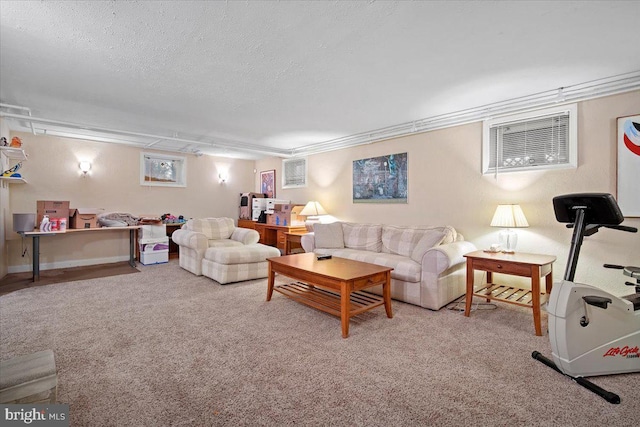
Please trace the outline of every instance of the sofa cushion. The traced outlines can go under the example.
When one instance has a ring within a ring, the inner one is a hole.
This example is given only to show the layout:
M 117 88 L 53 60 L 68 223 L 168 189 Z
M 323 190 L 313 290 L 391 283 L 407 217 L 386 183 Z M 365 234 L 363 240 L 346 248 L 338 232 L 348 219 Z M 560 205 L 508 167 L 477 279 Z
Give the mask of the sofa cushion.
M 319 249 L 315 251 L 318 254 L 326 255 L 330 254 L 335 257 L 345 258 L 393 268 L 394 269 L 391 273 L 392 278 L 408 282 L 420 282 L 422 273 L 422 265 L 414 261 L 410 258 L 394 254 L 357 250 L 345 248 L 346 249 Z
M 455 242 L 455 229 L 449 226 L 439 227 L 408 227 L 385 225 L 382 232 L 382 252 L 398 254 L 403 256 L 412 257 L 417 246 L 420 243 L 422 254 L 431 247 L 441 244 Z M 419 263 L 421 259 L 413 259 Z
M 207 249 L 203 258 L 224 265 L 257 263 L 266 261 L 267 258 L 280 256 L 280 252 L 277 248 L 261 244 L 251 244 L 249 245 L 243 245 L 227 247 L 214 247 Z
M 189 230 L 205 234 L 209 240 L 214 239 L 229 239 L 235 228 L 233 219 L 229 218 L 205 218 L 203 219 L 191 219 L 187 221 L 186 228 Z
M 377 224 L 368 224 L 342 223 L 344 239 L 344 244 L 345 248 L 375 252 L 380 252 L 382 247 L 382 226 Z
M 318 223 L 314 224 L 315 247 L 320 248 L 331 248 L 335 249 L 340 248 L 344 248 L 344 241 L 342 224 L 338 222 L 326 224 Z
M 427 233 L 425 233 L 415 246 L 410 256 L 414 261 L 421 263 L 424 255 L 428 250 L 432 248 L 441 244 L 444 240 L 446 236 L 444 232 L 440 231 L 432 230 Z

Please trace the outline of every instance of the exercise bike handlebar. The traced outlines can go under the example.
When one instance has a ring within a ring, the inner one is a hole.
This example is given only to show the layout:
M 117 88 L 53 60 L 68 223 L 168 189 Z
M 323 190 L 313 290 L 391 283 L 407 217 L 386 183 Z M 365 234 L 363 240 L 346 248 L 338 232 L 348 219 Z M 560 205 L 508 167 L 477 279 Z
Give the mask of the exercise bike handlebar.
M 598 228 L 602 227 L 614 229 L 622 231 L 635 233 L 638 232 L 638 229 L 634 227 L 619 225 L 594 224 L 588 224 L 586 228 L 589 229 Z M 573 228 L 575 224 L 571 223 L 566 225 L 567 228 Z

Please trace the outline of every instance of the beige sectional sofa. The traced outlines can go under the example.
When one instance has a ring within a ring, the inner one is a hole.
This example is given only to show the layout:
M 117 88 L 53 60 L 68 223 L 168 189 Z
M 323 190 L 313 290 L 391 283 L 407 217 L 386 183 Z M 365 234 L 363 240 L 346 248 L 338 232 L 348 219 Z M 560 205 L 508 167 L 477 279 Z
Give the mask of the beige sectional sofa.
M 409 227 L 375 224 L 362 224 L 343 222 L 337 222 L 329 224 L 314 224 L 314 232 L 302 237 L 301 241 L 304 251 L 362 261 L 395 268 L 391 273 L 392 279 L 391 298 L 430 309 L 437 310 L 464 294 L 466 290 L 466 266 L 464 254 L 474 251 L 476 247 L 450 226 L 430 227 Z M 382 295 L 382 290 L 380 286 L 370 290 L 375 293 Z

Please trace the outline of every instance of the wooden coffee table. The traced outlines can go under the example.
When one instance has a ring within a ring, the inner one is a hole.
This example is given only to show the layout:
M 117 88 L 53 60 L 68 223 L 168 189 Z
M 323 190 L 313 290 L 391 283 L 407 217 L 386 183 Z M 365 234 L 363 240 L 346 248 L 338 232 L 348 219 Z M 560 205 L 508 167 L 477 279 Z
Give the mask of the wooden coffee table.
M 351 317 L 379 306 L 384 305 L 388 319 L 392 317 L 390 282 L 392 268 L 380 266 L 373 264 L 335 257 L 325 260 L 317 260 L 315 253 L 304 253 L 273 258 L 269 258 L 268 284 L 267 301 L 270 301 L 274 290 L 294 300 L 327 313 L 340 317 L 342 328 L 342 337 L 347 339 L 349 332 L 349 321 Z M 274 286 L 275 277 L 276 273 L 294 279 L 300 282 Z M 383 296 L 360 291 L 377 285 L 383 285 Z

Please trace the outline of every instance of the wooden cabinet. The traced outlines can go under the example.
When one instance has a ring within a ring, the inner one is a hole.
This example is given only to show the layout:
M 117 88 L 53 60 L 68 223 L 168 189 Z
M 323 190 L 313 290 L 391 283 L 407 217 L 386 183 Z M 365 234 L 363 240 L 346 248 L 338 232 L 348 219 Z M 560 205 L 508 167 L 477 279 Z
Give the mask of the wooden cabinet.
M 259 233 L 260 237 L 259 243 L 276 247 L 284 253 L 286 249 L 286 233 L 295 232 L 306 232 L 306 226 L 295 226 L 291 227 L 287 226 L 279 226 L 260 223 L 252 221 L 238 219 L 238 227 L 255 229 Z

